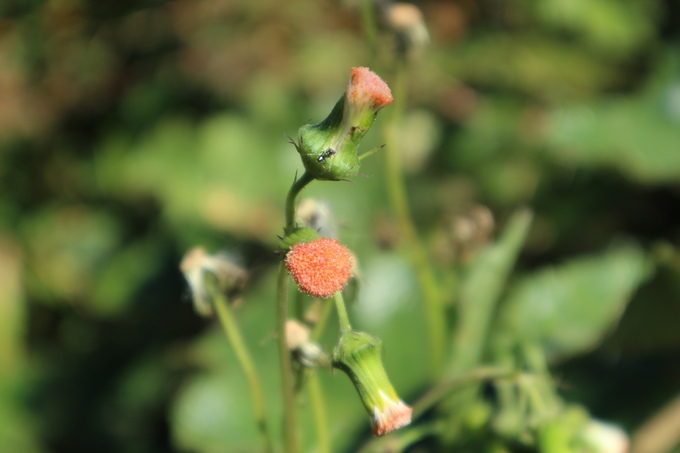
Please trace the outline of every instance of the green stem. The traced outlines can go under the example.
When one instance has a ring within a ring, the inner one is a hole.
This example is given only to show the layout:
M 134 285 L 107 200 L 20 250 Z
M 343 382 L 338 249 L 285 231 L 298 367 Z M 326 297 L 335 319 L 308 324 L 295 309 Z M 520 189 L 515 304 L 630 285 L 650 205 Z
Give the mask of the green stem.
M 285 453 L 294 453 L 298 451 L 296 436 L 295 392 L 293 370 L 291 364 L 290 352 L 287 347 L 286 340 L 286 324 L 288 317 L 288 274 L 283 261 L 279 266 L 277 288 L 277 309 L 276 328 L 278 343 L 278 350 L 281 372 L 281 382 L 283 405 L 283 432 Z M 300 178 L 295 180 L 288 193 L 285 204 L 285 230 L 287 234 L 295 227 L 295 211 L 297 198 L 302 189 L 314 179 L 306 171 Z
M 283 261 L 279 266 L 277 289 L 277 318 L 276 327 L 278 350 L 280 365 L 283 406 L 283 425 L 284 447 L 285 453 L 295 453 L 298 451 L 296 438 L 295 405 L 293 382 L 293 372 L 291 364 L 290 352 L 288 349 L 286 341 L 286 324 L 288 316 L 288 274 Z
M 301 320 L 304 318 L 304 297 L 302 292 L 299 291 L 295 293 L 293 304 L 293 313 L 295 318 Z
M 211 274 L 206 274 L 205 280 L 209 289 L 216 312 L 225 333 L 234 350 L 237 359 L 248 381 L 251 391 L 257 425 L 264 444 L 264 450 L 267 452 L 272 452 L 272 445 L 266 420 L 266 416 L 264 400 L 262 389 L 254 364 L 244 342 L 237 324 L 234 319 L 229 308 L 226 297 L 219 289 L 216 278 Z
M 315 373 L 309 377 L 309 386 L 310 398 L 314 420 L 315 429 L 317 434 L 317 451 L 320 453 L 331 453 L 331 445 L 328 430 L 328 425 L 325 408 L 325 402 L 318 375 Z
M 351 330 L 351 326 L 349 320 L 346 308 L 344 303 L 344 299 L 341 292 L 339 291 L 335 293 L 334 298 L 338 315 L 339 322 L 341 331 L 345 332 Z
M 323 300 L 321 300 L 324 306 L 320 317 L 313 330 L 310 338 L 312 342 L 318 342 L 327 322 L 332 306 L 330 302 Z M 305 367 L 300 367 L 295 378 L 295 394 L 297 395 L 303 388 L 311 372 L 311 370 Z
M 373 61 L 377 60 L 377 45 L 378 31 L 373 9 L 374 2 L 371 0 L 362 0 L 360 3 L 360 10 L 362 25 L 369 50 Z
M 290 232 L 295 225 L 295 209 L 297 196 L 305 186 L 315 179 L 306 171 L 300 178 L 295 180 L 288 193 L 285 206 L 285 228 L 286 232 Z
M 553 415 L 559 411 L 560 407 L 560 400 L 556 392 L 543 350 L 535 344 L 527 343 L 523 342 L 520 346 L 521 353 L 527 367 L 530 371 L 533 378 L 531 382 L 527 383 L 527 389 L 536 410 L 543 415 Z
M 297 395 L 306 383 L 308 384 L 309 397 L 313 414 L 315 429 L 317 434 L 318 448 L 317 452 L 324 453 L 331 453 L 331 447 L 325 407 L 325 401 L 318 376 L 315 371 L 305 367 L 300 367 L 296 379 L 294 391 Z M 318 341 L 326 325 L 332 306 L 329 301 L 320 301 L 324 304 L 322 313 L 311 334 L 311 341 L 316 342 Z
M 454 378 L 445 381 L 432 388 L 417 400 L 413 405 L 413 418 L 416 419 L 429 409 L 448 396 L 454 390 L 464 385 L 472 383 L 478 383 L 483 381 L 506 378 L 513 376 L 516 372 L 507 368 L 484 367 L 460 375 Z
M 312 331 L 311 339 L 315 342 L 318 342 L 325 328 L 332 306 L 329 301 L 322 301 L 324 304 L 324 306 L 318 321 L 317 322 Z
M 443 364 L 446 333 L 446 321 L 443 298 L 426 250 L 419 237 L 411 219 L 403 173 L 399 159 L 399 142 L 398 131 L 402 121 L 405 110 L 406 88 L 406 68 L 404 63 L 400 63 L 397 69 L 393 89 L 395 101 L 393 107 L 391 120 L 385 128 L 387 186 L 389 198 L 399 226 L 409 249 L 423 297 L 427 326 L 429 349 L 431 356 L 431 367 L 434 375 L 438 375 L 441 371 Z
M 284 410 L 284 436 L 286 448 L 286 453 L 292 453 L 297 451 L 295 436 L 296 432 L 295 421 L 295 395 L 301 388 L 306 379 L 307 371 L 303 368 L 297 377 L 297 383 L 295 384 L 291 366 L 290 355 L 285 343 L 285 326 L 287 319 L 287 293 L 288 277 L 284 266 L 282 262 L 279 270 L 278 295 L 278 304 L 277 326 L 279 342 L 279 353 L 281 364 Z M 312 402 L 316 429 L 320 453 L 330 453 L 330 442 L 327 429 L 323 397 L 317 375 L 310 378 L 310 398 Z M 295 226 L 295 211 L 297 198 L 304 187 L 315 179 L 306 171 L 301 178 L 295 180 L 288 193 L 285 206 L 285 232 L 290 232 Z M 296 309 L 301 315 L 301 299 L 298 298 Z

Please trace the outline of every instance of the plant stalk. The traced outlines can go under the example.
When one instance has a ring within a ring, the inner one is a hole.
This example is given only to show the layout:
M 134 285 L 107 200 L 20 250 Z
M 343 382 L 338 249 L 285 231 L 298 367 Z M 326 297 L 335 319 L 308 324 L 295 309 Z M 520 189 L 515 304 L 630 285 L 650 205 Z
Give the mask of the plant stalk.
M 264 446 L 264 451 L 268 453 L 273 452 L 271 440 L 267 424 L 264 400 L 261 384 L 251 357 L 244 342 L 237 324 L 234 319 L 229 308 L 226 296 L 219 290 L 216 279 L 212 274 L 208 274 L 205 278 L 212 298 L 213 304 L 219 320 L 227 337 L 233 348 L 237 359 L 246 377 L 250 387 L 253 403 L 256 421 Z
M 314 179 L 306 170 L 301 177 L 295 180 L 288 193 L 285 206 L 285 229 L 286 233 L 290 232 L 295 225 L 295 210 L 297 197 L 303 188 L 308 184 L 314 180 Z
M 400 62 L 396 71 L 394 86 L 394 101 L 391 119 L 385 128 L 386 154 L 386 171 L 388 195 L 401 232 L 408 247 L 422 293 L 424 302 L 428 336 L 428 347 L 431 357 L 431 368 L 434 376 L 439 375 L 442 369 L 444 360 L 444 347 L 446 343 L 446 319 L 442 295 L 429 258 L 424 246 L 421 241 L 411 219 L 403 173 L 399 158 L 399 142 L 398 131 L 404 116 L 406 92 L 406 67 L 404 62 Z
M 288 274 L 283 261 L 279 266 L 277 288 L 277 318 L 276 327 L 278 351 L 280 366 L 283 409 L 283 426 L 284 448 L 285 453 L 297 453 L 295 401 L 293 382 L 293 373 L 290 354 L 286 341 L 286 324 L 288 316 Z
M 334 298 L 338 315 L 339 322 L 341 331 L 343 332 L 351 330 L 349 319 L 341 290 L 335 293 Z
M 283 261 L 279 264 L 277 287 L 277 305 L 276 328 L 281 378 L 281 385 L 283 408 L 283 427 L 284 449 L 285 453 L 298 453 L 295 405 L 295 399 L 294 378 L 290 354 L 286 341 L 286 324 L 288 317 L 288 274 Z M 300 178 L 295 180 L 288 193 L 285 204 L 285 232 L 289 233 L 295 226 L 295 211 L 297 198 L 302 189 L 314 179 L 306 171 Z
M 331 443 L 328 430 L 328 424 L 325 407 L 325 402 L 320 382 L 318 375 L 315 373 L 309 377 L 309 391 L 312 410 L 314 417 L 314 422 L 318 445 L 317 451 L 320 453 L 331 453 Z

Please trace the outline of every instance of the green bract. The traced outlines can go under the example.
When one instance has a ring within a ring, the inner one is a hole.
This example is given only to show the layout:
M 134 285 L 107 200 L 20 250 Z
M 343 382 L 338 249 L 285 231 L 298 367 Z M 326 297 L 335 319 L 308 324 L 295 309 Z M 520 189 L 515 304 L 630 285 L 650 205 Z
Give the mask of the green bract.
M 318 232 L 310 228 L 304 227 L 296 227 L 285 235 L 280 245 L 280 251 L 285 254 L 289 251 L 291 247 L 298 243 L 304 243 L 312 241 L 320 237 Z
M 303 125 L 298 131 L 298 142 L 294 144 L 301 157 L 308 174 L 315 179 L 324 180 L 342 180 L 357 175 L 359 167 L 358 145 L 373 124 L 379 110 L 394 101 L 389 88 L 377 75 L 366 68 L 353 68 L 351 79 L 346 91 L 340 98 L 326 119 L 319 123 Z
M 359 143 L 374 122 L 377 112 L 366 111 L 356 125 L 352 125 L 349 119 L 345 120 L 344 110 L 347 96 L 343 95 L 325 120 L 317 124 L 310 124 L 300 127 L 298 134 L 299 141 L 296 146 L 306 169 L 315 179 L 324 180 L 340 180 L 357 175 L 359 167 L 358 148 Z

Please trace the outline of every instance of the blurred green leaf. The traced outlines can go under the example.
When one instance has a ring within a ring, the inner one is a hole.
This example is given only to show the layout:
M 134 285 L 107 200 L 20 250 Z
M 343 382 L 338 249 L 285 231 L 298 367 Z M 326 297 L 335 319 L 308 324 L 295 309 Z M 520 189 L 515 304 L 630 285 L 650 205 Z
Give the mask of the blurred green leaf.
M 48 207 L 24 218 L 19 231 L 27 243 L 28 256 L 31 272 L 27 273 L 33 284 L 32 290 L 44 293 L 45 300 L 66 299 L 70 300 L 82 297 L 87 293 L 96 279 L 93 270 L 99 268 L 116 248 L 121 240 L 121 227 L 114 214 L 102 209 L 96 209 L 83 205 L 70 205 L 64 206 Z
M 650 273 L 646 257 L 642 250 L 632 244 L 613 248 L 599 255 L 574 259 L 562 265 L 539 271 L 523 278 L 513 286 L 501 314 L 501 322 L 504 327 L 509 327 L 516 337 L 541 343 L 551 359 L 563 359 L 593 348 L 619 318 L 634 291 Z
M 462 281 L 459 305 L 459 318 L 455 332 L 450 365 L 452 371 L 456 373 L 467 371 L 477 365 L 482 353 L 489 323 L 495 311 L 495 307 L 525 241 L 533 215 L 529 210 L 520 210 L 511 218 L 498 241 L 487 246 L 472 263 Z
M 494 100 L 514 91 L 549 98 L 562 97 L 567 98 L 588 96 L 607 85 L 617 74 L 601 57 L 585 52 L 580 48 L 562 39 L 556 39 L 544 33 L 536 33 L 528 29 L 515 33 L 489 33 L 481 34 L 470 39 L 465 46 L 458 48 L 454 58 L 441 55 L 442 65 L 448 66 L 452 73 L 476 86 L 510 89 L 488 98 Z
M 103 265 L 98 277 L 93 283 L 92 296 L 93 302 L 91 308 L 101 316 L 118 316 L 134 301 L 134 294 L 143 283 L 147 281 L 160 266 L 161 247 L 158 241 L 152 238 L 127 245 L 116 253 Z
M 610 55 L 621 56 L 629 53 L 652 37 L 656 24 L 656 2 L 650 1 L 584 0 L 544 0 L 536 3 L 538 14 L 545 23 L 574 33 L 581 40 L 597 50 L 605 52 Z
M 643 182 L 658 183 L 673 181 L 680 177 L 680 121 L 673 109 L 677 109 L 677 95 L 674 96 L 680 59 L 668 52 L 662 58 L 657 70 L 644 90 L 632 96 L 620 96 L 586 104 L 566 106 L 553 112 L 548 118 L 547 130 L 548 152 L 560 160 L 578 165 L 614 167 Z

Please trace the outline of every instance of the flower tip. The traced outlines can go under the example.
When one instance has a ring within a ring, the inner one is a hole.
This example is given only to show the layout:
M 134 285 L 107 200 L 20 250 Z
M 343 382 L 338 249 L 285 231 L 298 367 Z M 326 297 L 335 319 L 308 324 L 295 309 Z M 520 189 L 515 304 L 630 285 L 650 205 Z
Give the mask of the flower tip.
M 293 245 L 286 256 L 285 263 L 287 269 L 299 287 L 301 291 L 317 298 L 328 298 L 343 288 L 352 275 L 351 271 L 353 263 L 349 250 L 334 239 L 322 237 L 311 241 Z
M 376 74 L 366 67 L 357 67 L 352 68 L 351 81 L 348 90 L 348 97 L 351 103 L 364 103 L 371 104 L 373 108 L 377 110 L 387 105 L 391 104 L 394 100 L 390 89 L 386 83 Z
M 411 422 L 412 408 L 406 405 L 403 401 L 399 400 L 396 402 L 389 400 L 387 407 L 381 411 L 374 407 L 374 413 L 372 419 L 372 435 L 377 436 L 381 436 L 410 424 Z

